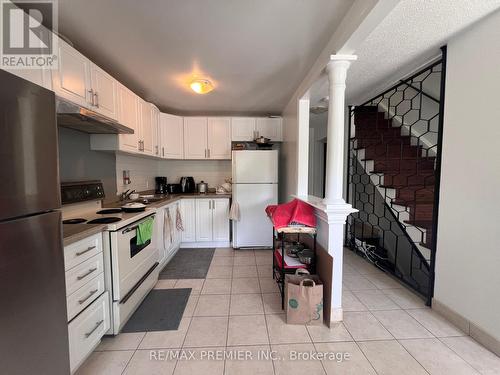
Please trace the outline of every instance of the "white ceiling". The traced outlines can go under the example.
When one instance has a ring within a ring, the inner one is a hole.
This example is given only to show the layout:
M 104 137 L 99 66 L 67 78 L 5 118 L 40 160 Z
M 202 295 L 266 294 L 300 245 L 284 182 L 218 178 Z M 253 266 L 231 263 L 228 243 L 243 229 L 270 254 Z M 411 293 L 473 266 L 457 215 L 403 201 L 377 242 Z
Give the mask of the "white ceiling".
M 445 44 L 454 35 L 500 7 L 500 0 L 402 0 L 395 8 L 356 50 L 358 60 L 352 64 L 348 72 L 346 96 L 348 104 L 358 104 L 374 96 L 388 86 L 416 69 L 440 53 L 439 47 Z M 314 84 L 311 93 L 311 104 L 327 95 L 328 85 L 326 76 L 322 76 L 320 80 Z
M 76 48 L 147 100 L 156 104 L 163 110 L 183 114 L 195 113 L 214 114 L 280 114 L 297 87 L 352 4 L 352 0 L 107 0 L 59 0 L 59 32 L 71 40 Z M 196 95 L 187 88 L 193 73 L 211 79 L 217 88 L 207 95 Z

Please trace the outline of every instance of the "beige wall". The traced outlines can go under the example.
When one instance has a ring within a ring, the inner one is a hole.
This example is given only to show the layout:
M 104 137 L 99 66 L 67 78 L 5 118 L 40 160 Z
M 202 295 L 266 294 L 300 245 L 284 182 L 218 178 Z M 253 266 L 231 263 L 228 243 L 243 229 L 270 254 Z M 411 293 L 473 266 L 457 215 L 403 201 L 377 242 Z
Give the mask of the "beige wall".
M 500 102 L 499 98 L 500 78 L 500 13 L 499 11 L 451 40 L 448 45 L 448 56 L 445 103 L 440 201 L 436 261 L 435 299 L 466 318 L 500 341 L 500 243 L 497 235 L 500 229 L 500 123 Z

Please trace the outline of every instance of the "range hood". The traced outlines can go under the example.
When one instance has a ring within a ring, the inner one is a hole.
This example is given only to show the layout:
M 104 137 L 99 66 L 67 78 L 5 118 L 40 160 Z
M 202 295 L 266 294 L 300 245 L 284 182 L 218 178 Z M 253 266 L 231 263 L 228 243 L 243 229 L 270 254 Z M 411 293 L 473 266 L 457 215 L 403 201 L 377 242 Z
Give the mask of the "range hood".
M 83 132 L 94 134 L 133 134 L 134 130 L 133 129 L 121 124 L 114 120 L 83 107 L 60 98 L 56 98 L 56 106 L 58 126 L 66 127 Z

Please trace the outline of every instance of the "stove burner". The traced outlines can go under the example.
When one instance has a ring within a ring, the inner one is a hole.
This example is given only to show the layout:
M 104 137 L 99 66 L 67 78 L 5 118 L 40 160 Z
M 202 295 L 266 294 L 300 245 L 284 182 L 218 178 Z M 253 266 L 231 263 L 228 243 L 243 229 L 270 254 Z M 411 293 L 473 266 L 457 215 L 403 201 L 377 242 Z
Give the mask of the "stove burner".
M 65 224 L 77 224 L 86 222 L 88 220 L 81 218 L 73 218 L 75 219 L 71 219 L 63 220 L 62 223 Z
M 102 217 L 104 218 L 99 218 L 92 220 L 88 221 L 87 224 L 104 224 L 113 223 L 121 220 L 121 218 L 115 217 Z
M 109 209 L 104 209 L 97 212 L 95 213 L 100 214 L 113 214 L 122 212 L 121 208 L 113 208 Z

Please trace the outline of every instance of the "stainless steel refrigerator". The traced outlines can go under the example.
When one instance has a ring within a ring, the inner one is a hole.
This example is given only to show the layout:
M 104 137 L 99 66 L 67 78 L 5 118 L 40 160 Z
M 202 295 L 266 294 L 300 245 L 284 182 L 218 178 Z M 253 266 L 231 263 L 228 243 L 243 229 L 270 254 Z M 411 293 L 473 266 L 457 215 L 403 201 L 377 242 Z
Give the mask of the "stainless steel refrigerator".
M 58 172 L 58 144 L 54 93 L 0 69 L 0 372 L 7 374 L 70 374 L 69 362 L 64 263 L 62 239 L 61 213 L 57 210 L 60 206 L 60 196 Z

